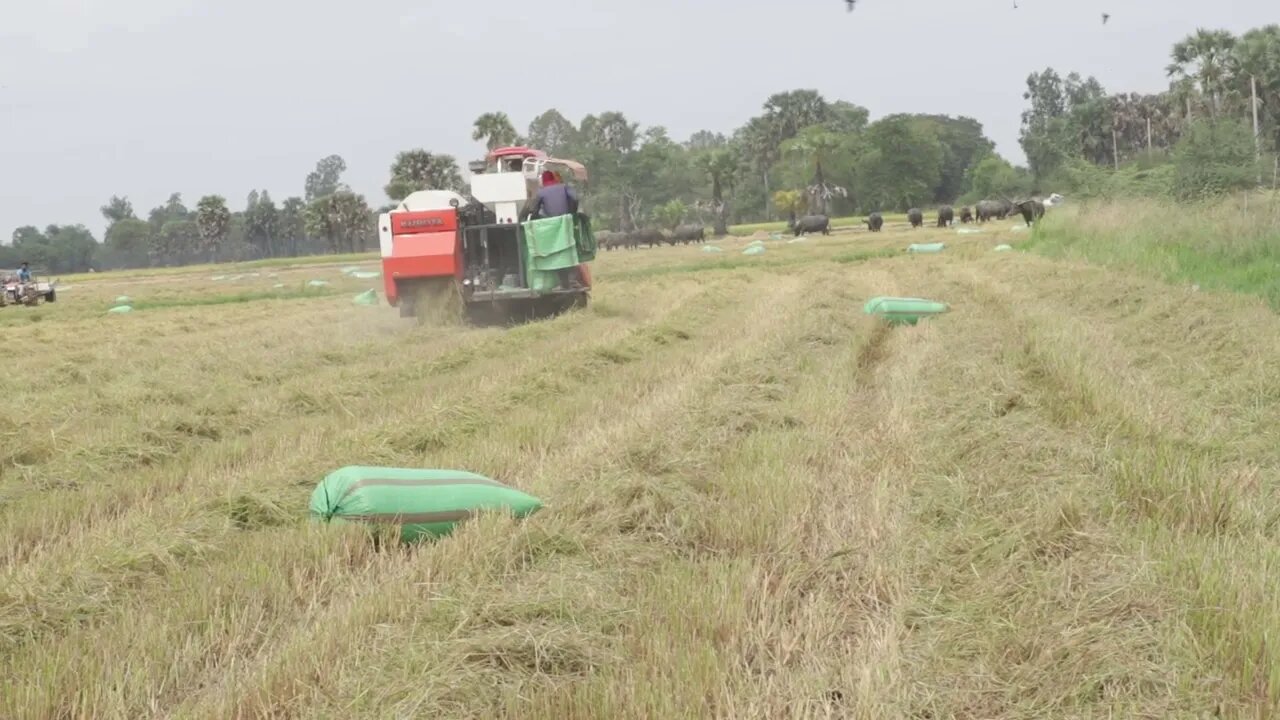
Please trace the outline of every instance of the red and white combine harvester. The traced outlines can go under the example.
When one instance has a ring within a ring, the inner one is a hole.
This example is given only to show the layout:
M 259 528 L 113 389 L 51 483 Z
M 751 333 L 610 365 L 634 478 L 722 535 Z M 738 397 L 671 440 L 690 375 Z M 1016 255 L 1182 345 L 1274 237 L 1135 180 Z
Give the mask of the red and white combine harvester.
M 492 321 L 541 317 L 587 304 L 592 282 L 587 261 L 577 265 L 574 287 L 549 289 L 531 286 L 528 254 L 520 214 L 529 198 L 537 191 L 542 173 L 550 169 L 566 179 L 571 176 L 581 183 L 587 180 L 587 170 L 578 162 L 548 157 L 544 152 L 524 147 L 508 147 L 490 151 L 484 161 L 471 163 L 470 198 L 448 190 L 424 190 L 410 194 L 395 208 L 379 217 L 379 234 L 385 290 L 390 305 L 400 308 L 401 317 L 448 316 L 464 312 L 469 319 Z

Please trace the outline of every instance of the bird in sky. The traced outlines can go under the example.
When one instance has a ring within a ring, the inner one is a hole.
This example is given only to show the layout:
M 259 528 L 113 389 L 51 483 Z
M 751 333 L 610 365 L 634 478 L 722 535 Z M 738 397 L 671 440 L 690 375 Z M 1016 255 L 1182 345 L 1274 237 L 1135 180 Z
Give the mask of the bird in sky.
M 1102 16 L 1102 22 L 1105 26 L 1109 20 L 1111 16 L 1107 13 L 1103 13 Z
M 847 11 L 852 12 L 855 8 L 857 0 L 845 0 L 847 5 Z

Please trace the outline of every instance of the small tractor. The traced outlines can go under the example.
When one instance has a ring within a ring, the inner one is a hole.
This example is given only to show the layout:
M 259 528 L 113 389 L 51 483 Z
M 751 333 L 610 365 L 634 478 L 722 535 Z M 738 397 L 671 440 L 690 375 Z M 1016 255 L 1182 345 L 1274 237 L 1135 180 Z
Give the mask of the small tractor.
M 542 173 L 548 169 L 567 179 L 570 175 L 579 182 L 587 181 L 586 167 L 575 161 L 548 157 L 545 152 L 525 147 L 508 147 L 491 150 L 483 160 L 471 163 L 470 197 L 448 190 L 425 190 L 412 193 L 391 210 L 379 216 L 379 240 L 386 296 L 390 305 L 399 308 L 401 317 L 452 319 L 464 316 L 473 323 L 486 324 L 545 317 L 588 304 L 591 286 L 588 262 L 594 258 L 594 244 L 578 254 L 578 264 L 568 269 L 575 277 L 569 287 L 532 282 L 530 253 L 520 215 L 527 201 L 537 191 Z M 581 224 L 575 222 L 575 241 L 583 249 Z
M 42 302 L 56 302 L 56 290 L 53 284 L 48 282 L 40 282 L 35 280 L 21 281 L 16 273 L 0 272 L 0 307 L 11 305 L 35 306 Z

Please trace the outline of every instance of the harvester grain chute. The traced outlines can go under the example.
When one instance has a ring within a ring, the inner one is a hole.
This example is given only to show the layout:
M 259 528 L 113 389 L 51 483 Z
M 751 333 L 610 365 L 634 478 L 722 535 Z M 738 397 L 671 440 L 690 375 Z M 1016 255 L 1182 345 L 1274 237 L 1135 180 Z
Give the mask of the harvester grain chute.
M 449 322 L 464 317 L 476 322 L 543 317 L 588 304 L 591 288 L 589 265 L 596 251 L 587 219 L 578 215 L 573 220 L 574 249 L 566 254 L 571 284 L 549 283 L 532 256 L 521 216 L 525 204 L 537 190 L 539 178 L 546 169 L 581 182 L 587 179 L 586 169 L 578 162 L 549 157 L 541 151 L 523 147 L 508 147 L 490 151 L 484 160 L 471 164 L 470 198 L 448 190 L 426 190 L 412 193 L 389 212 L 379 216 L 379 234 L 385 292 L 390 305 L 399 308 L 401 316 Z

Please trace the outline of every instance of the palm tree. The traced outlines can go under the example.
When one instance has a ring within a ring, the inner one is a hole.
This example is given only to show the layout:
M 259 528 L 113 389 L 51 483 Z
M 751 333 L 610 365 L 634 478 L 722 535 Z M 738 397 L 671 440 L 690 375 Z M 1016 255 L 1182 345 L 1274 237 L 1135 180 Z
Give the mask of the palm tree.
M 761 175 L 765 198 L 765 206 L 768 211 L 772 197 L 769 171 L 778 160 L 779 150 L 779 130 L 774 122 L 766 116 L 759 116 L 751 119 L 737 134 L 735 139 L 747 153 L 751 167 Z
M 723 199 L 724 186 L 732 184 L 732 176 L 737 167 L 737 159 L 731 151 L 726 149 L 713 149 L 700 154 L 696 160 L 698 168 L 710 178 L 712 185 L 712 204 L 715 215 L 714 230 L 716 236 L 723 236 L 727 234 L 727 207 Z
M 795 136 L 804 128 L 827 121 L 831 114 L 830 106 L 822 95 L 815 90 L 805 89 L 775 94 L 768 98 L 764 105 L 765 115 L 777 128 L 779 141 L 787 140 Z
M 197 204 L 196 222 L 200 239 L 203 245 L 202 249 L 208 252 L 212 258 L 217 259 L 219 251 L 224 243 L 229 231 L 231 219 L 231 214 L 223 197 L 215 195 L 210 195 L 202 198 Z
M 472 136 L 473 140 L 484 141 L 488 150 L 511 145 L 518 141 L 518 135 L 509 117 L 503 112 L 490 112 L 483 114 L 476 119 Z
M 827 183 L 824 165 L 841 146 L 841 137 L 820 127 L 810 127 L 802 131 L 793 139 L 784 144 L 784 151 L 800 158 L 806 163 L 806 167 L 811 163 L 814 169 L 812 185 L 808 186 L 808 192 L 820 212 L 830 215 L 829 207 L 831 198 L 837 196 L 848 196 L 845 188 Z
M 1235 76 L 1231 86 L 1243 97 L 1251 99 L 1255 89 L 1258 102 L 1258 113 L 1261 117 L 1261 125 L 1258 129 L 1260 134 L 1268 127 L 1274 132 L 1280 124 L 1280 26 L 1275 24 L 1247 31 L 1235 45 L 1233 68 Z M 1261 135 L 1257 139 L 1260 149 Z M 1249 113 L 1254 111 L 1250 106 Z
M 1220 111 L 1232 64 L 1232 51 L 1237 39 L 1228 31 L 1198 29 L 1195 33 L 1176 44 L 1172 52 L 1172 62 L 1166 69 L 1168 76 L 1176 78 L 1194 78 L 1203 94 L 1210 99 L 1210 112 L 1215 119 Z

